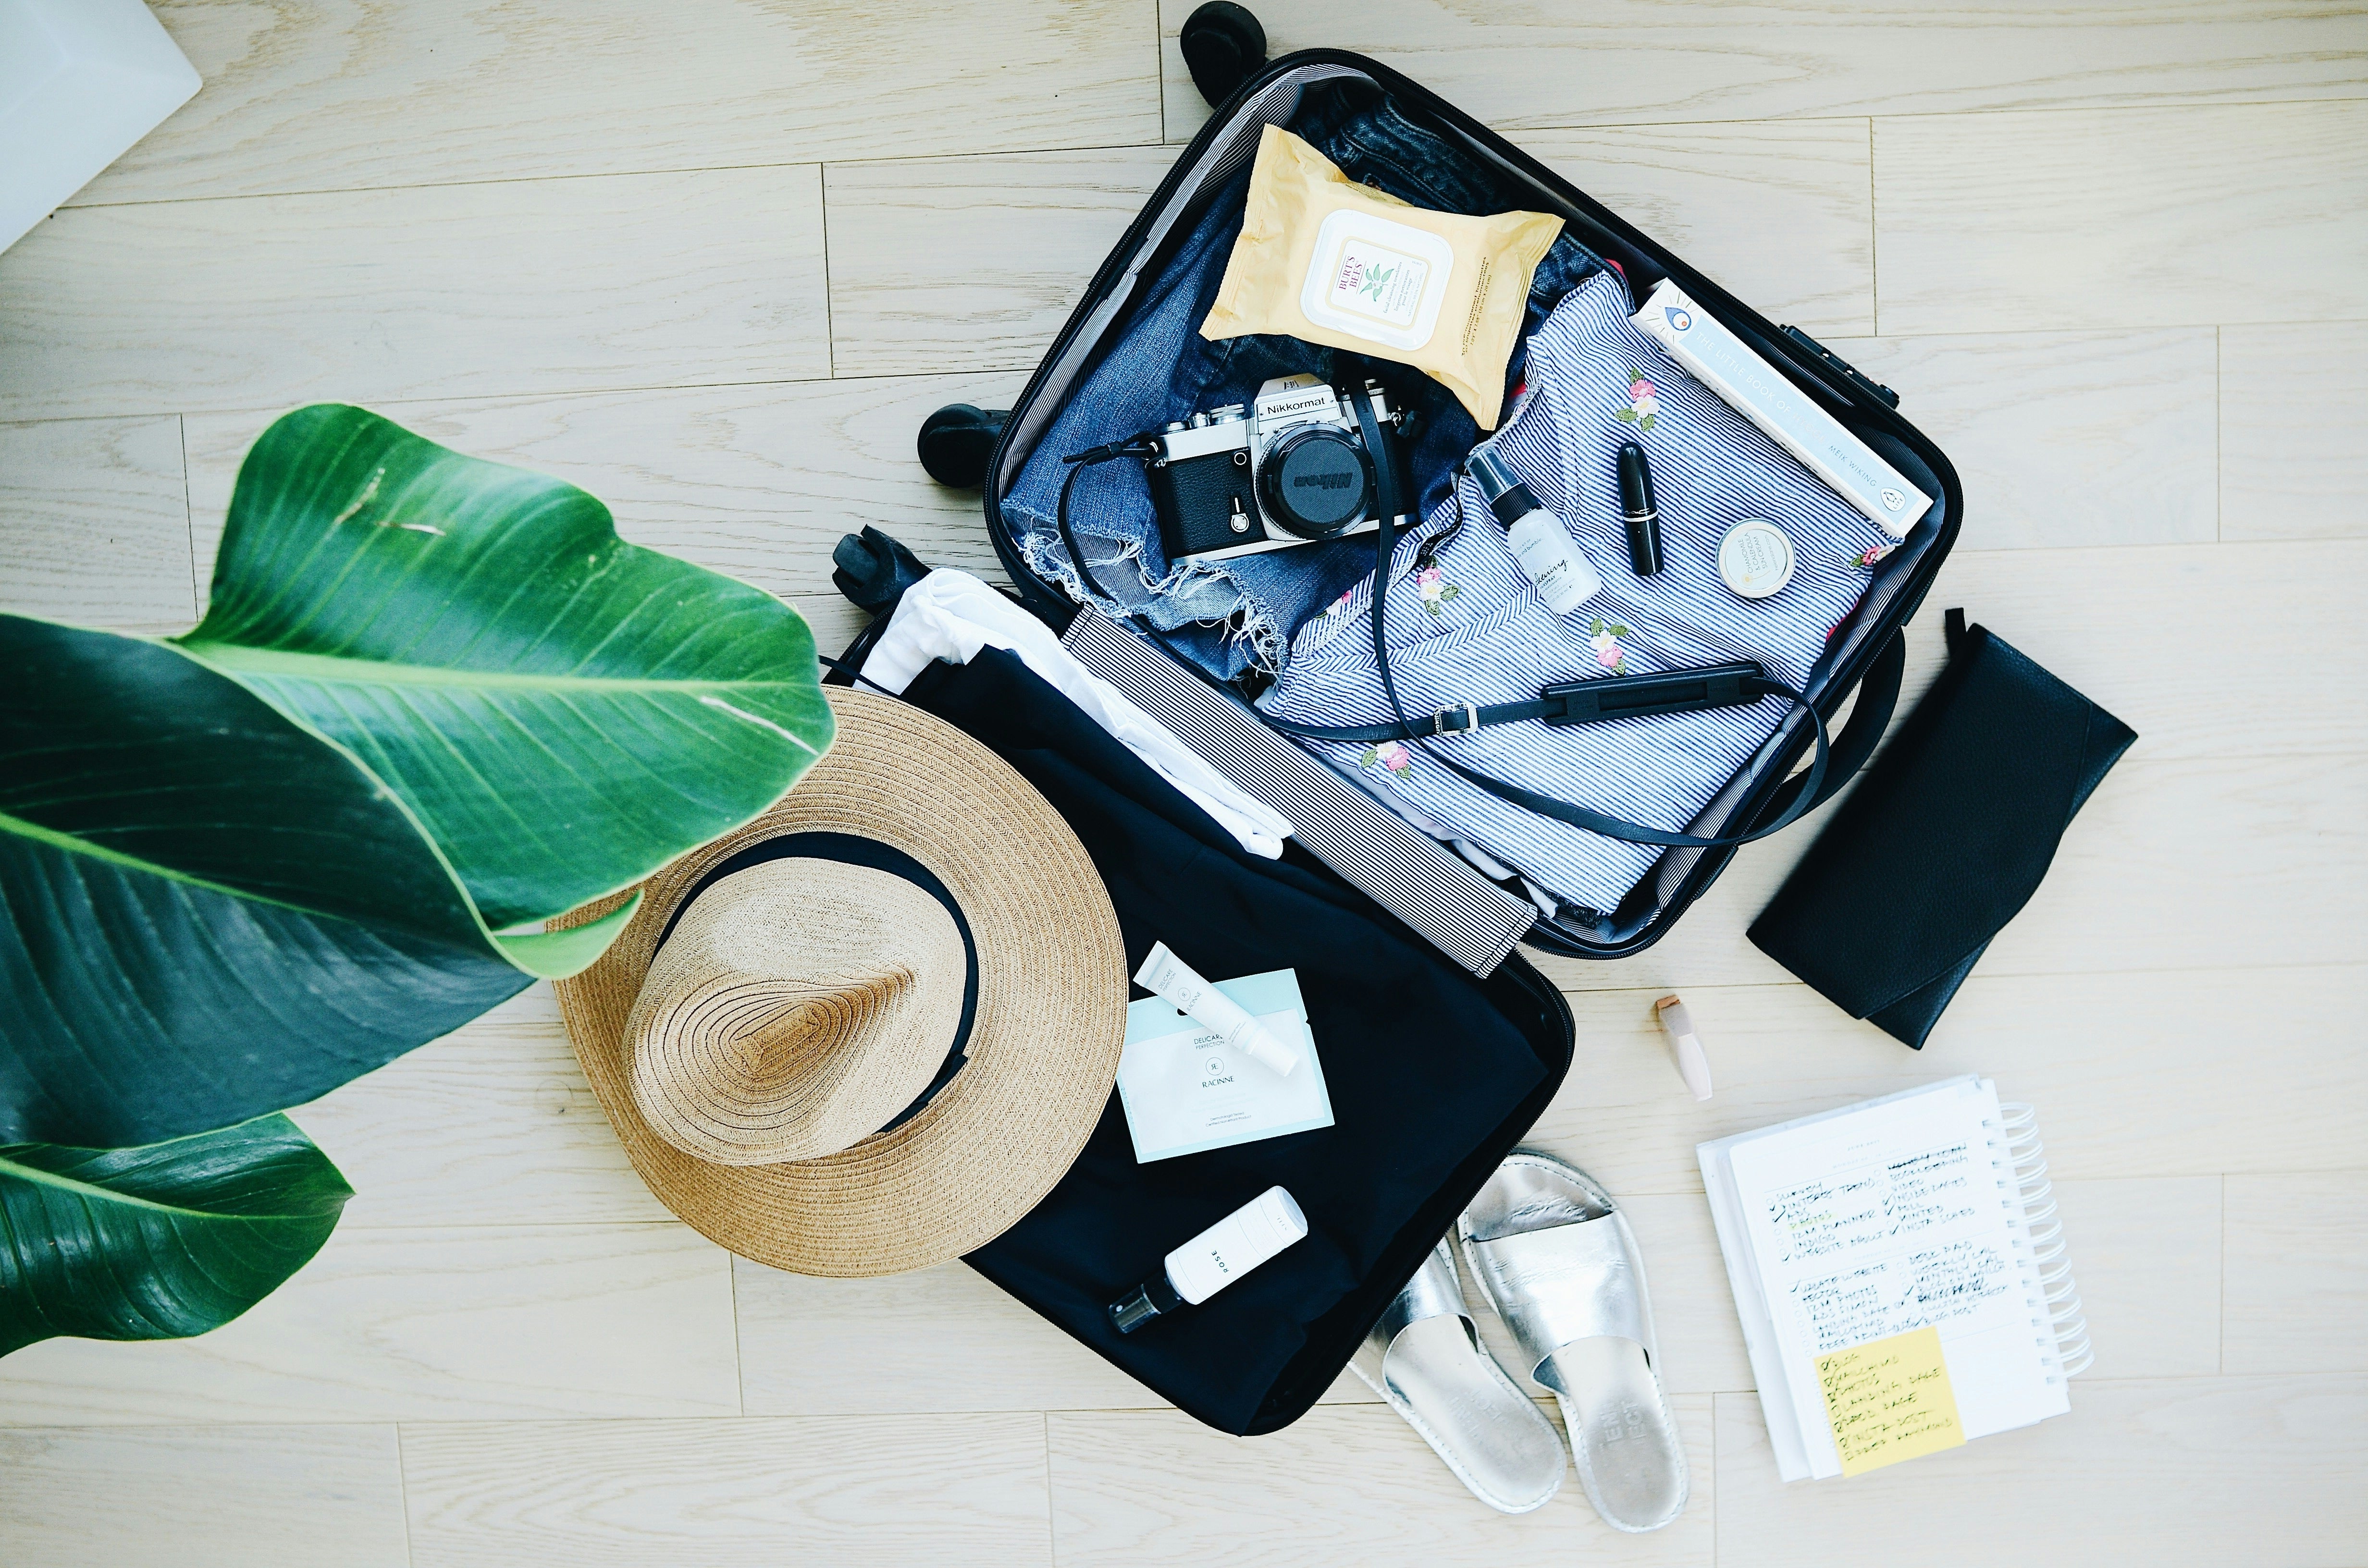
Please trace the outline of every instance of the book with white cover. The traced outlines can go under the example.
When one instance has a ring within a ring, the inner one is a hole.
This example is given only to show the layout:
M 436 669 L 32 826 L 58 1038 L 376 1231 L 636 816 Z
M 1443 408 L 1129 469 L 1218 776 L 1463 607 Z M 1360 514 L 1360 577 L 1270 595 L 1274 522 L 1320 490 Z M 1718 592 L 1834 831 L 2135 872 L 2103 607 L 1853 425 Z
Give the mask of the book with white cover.
M 1699 1146 L 1697 1152 L 1782 1480 L 1852 1474 L 2067 1412 L 2066 1381 L 2091 1360 L 2031 1108 L 2000 1105 L 1992 1081 L 1968 1075 Z

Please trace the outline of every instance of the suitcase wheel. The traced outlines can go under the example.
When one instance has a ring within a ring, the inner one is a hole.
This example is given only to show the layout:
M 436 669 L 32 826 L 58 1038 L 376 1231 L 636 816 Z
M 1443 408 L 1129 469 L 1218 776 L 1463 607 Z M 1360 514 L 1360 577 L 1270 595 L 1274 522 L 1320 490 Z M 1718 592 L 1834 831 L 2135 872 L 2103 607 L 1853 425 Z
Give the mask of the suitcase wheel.
M 956 488 L 979 488 L 994 448 L 1009 416 L 1007 410 L 985 410 L 972 404 L 959 403 L 941 407 L 924 420 L 916 444 L 919 460 L 930 476 L 940 483 Z
M 1251 12 L 1230 0 L 1210 0 L 1192 12 L 1182 26 L 1178 42 L 1197 89 L 1212 108 L 1222 103 L 1266 64 L 1268 42 L 1262 27 Z

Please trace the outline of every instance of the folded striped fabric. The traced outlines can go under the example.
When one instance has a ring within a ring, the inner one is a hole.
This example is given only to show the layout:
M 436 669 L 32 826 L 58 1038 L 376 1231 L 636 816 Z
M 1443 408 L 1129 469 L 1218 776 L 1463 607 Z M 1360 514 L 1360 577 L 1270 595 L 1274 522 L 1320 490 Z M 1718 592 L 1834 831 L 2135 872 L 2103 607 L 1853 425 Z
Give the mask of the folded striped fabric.
M 1386 608 L 1392 673 L 1409 717 L 1452 706 L 1533 699 L 1549 682 L 1757 660 L 1772 678 L 1797 688 L 1871 584 L 1871 566 L 1894 541 L 1634 328 L 1625 281 L 1607 269 L 1574 289 L 1531 338 L 1527 390 L 1494 444 L 1543 503 L 1563 520 L 1604 582 L 1602 591 L 1564 617 L 1551 612 L 1512 558 L 1502 529 L 1469 476 L 1396 549 Z M 1463 780 L 1425 756 L 1426 745 L 1500 779 L 1645 824 L 1682 832 L 1775 730 L 1790 705 L 1773 697 L 1754 705 L 1565 727 L 1524 722 L 1412 745 L 1306 743 L 1312 750 L 1519 870 L 1534 884 L 1587 911 L 1611 911 L 1663 851 L 1605 837 L 1520 809 Z M 1370 576 L 1297 631 L 1284 672 L 1260 706 L 1307 723 L 1367 724 L 1391 717 L 1373 662 Z M 1773 597 L 1748 601 L 1728 590 L 1716 569 L 1719 542 L 1738 523 L 1754 517 L 1779 525 L 1795 546 L 1795 576 Z M 1619 507 L 1615 452 L 1632 438 L 1648 452 L 1660 511 L 1665 568 L 1651 578 L 1632 574 Z

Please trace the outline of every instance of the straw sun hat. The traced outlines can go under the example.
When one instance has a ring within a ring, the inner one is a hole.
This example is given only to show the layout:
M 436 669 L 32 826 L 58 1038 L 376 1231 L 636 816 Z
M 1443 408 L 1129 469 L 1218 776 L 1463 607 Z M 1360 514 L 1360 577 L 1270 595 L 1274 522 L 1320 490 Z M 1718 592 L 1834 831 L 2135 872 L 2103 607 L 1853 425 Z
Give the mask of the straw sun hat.
M 746 825 L 664 868 L 643 884 L 643 904 L 600 961 L 556 987 L 574 1050 L 637 1170 L 666 1207 L 727 1250 L 810 1276 L 869 1276 L 928 1267 L 984 1245 L 1031 1209 L 1069 1168 L 1104 1110 L 1121 1049 L 1129 989 L 1121 936 L 1101 879 L 1068 825 L 1019 773 L 974 740 L 919 710 L 882 697 L 830 687 L 837 739 L 786 798 Z M 577 925 L 619 905 L 619 893 L 555 922 Z

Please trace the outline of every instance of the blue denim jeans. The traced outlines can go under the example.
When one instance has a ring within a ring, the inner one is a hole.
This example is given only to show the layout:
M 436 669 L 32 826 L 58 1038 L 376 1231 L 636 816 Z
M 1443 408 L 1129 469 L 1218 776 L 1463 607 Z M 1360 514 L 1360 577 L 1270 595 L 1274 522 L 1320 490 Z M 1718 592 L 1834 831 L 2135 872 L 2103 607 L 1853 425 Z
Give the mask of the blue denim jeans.
M 1066 455 L 1150 431 L 1209 407 L 1250 403 L 1265 380 L 1297 373 L 1332 376 L 1334 351 L 1285 336 L 1252 335 L 1211 342 L 1199 336 L 1241 224 L 1249 174 L 1244 171 L 1212 201 L 1093 368 L 1076 383 L 1002 506 L 1025 560 L 1044 579 L 1078 586 L 1054 520 Z M 1157 631 L 1170 650 L 1220 679 L 1282 666 L 1292 632 L 1372 571 L 1374 546 L 1365 536 L 1212 562 L 1170 562 L 1163 548 L 1142 466 L 1124 458 L 1094 466 L 1077 480 L 1069 517 L 1093 574 L 1085 595 L 1101 609 Z M 1425 208 L 1478 215 L 1524 207 L 1520 192 L 1442 139 L 1411 122 L 1371 85 L 1340 80 L 1310 88 L 1289 126 L 1355 179 Z M 1367 362 L 1394 404 L 1416 415 L 1408 465 L 1423 517 L 1452 492 L 1456 466 L 1480 437 L 1475 422 L 1450 391 L 1414 369 L 1376 359 Z M 1602 266 L 1599 258 L 1565 233 L 1535 269 L 1522 337 L 1508 369 L 1508 391 L 1520 381 L 1528 336 L 1563 296 Z

